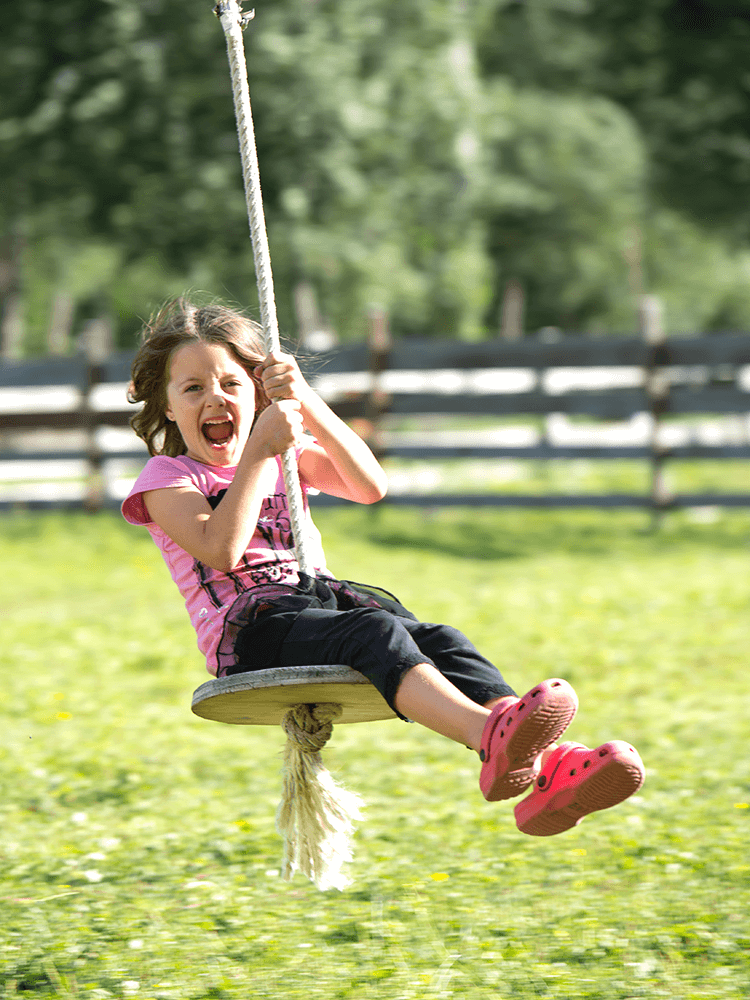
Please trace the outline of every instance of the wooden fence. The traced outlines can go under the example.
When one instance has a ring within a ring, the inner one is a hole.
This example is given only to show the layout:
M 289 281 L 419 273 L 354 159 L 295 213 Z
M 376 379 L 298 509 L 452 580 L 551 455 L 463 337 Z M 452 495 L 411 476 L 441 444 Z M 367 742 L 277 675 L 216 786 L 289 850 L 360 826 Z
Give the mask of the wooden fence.
M 671 459 L 750 459 L 750 335 L 726 334 L 647 341 L 642 337 L 597 339 L 565 336 L 550 344 L 533 339 L 463 343 L 436 339 L 389 341 L 381 328 L 370 341 L 313 356 L 303 368 L 341 417 L 359 422 L 382 457 L 439 462 L 449 459 L 637 459 L 649 464 L 651 485 L 643 493 L 539 495 L 500 491 L 470 493 L 392 492 L 384 503 L 408 505 L 495 505 L 537 507 L 642 507 L 658 511 L 681 506 L 750 506 L 750 492 L 670 495 L 664 484 L 664 468 Z M 127 475 L 113 476 L 107 469 L 129 467 L 131 480 L 147 455 L 127 426 L 134 409 L 124 400 L 132 354 L 120 352 L 100 361 L 81 357 L 4 363 L 0 368 L 0 507 L 113 506 L 121 500 Z M 397 424 L 431 416 L 494 418 L 505 429 L 519 417 L 531 418 L 538 429 L 531 435 L 487 438 L 479 432 L 407 434 Z M 640 419 L 641 435 L 637 442 L 577 433 L 582 417 L 604 430 Z M 734 429 L 715 440 L 706 439 L 689 430 L 700 419 L 734 418 Z M 70 470 L 68 489 L 44 491 L 44 469 L 52 463 Z M 683 433 L 671 442 L 664 429 L 687 417 Z M 571 432 L 565 441 L 554 430 L 560 422 Z M 117 432 L 121 439 L 102 443 L 105 432 Z M 318 504 L 337 502 L 320 496 Z

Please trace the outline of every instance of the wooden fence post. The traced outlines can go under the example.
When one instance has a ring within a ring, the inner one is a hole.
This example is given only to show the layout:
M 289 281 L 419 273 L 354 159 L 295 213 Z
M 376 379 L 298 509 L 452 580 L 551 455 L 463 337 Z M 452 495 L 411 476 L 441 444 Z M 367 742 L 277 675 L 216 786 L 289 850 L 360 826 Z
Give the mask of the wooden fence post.
M 93 394 L 97 385 L 105 381 L 105 363 L 112 351 L 112 324 L 107 318 L 102 318 L 88 322 L 80 335 L 79 342 L 86 359 L 86 372 L 79 411 L 81 426 L 85 433 L 88 464 L 88 473 L 84 503 L 85 510 L 95 512 L 101 509 L 104 503 L 107 491 L 104 473 L 104 456 L 97 440 L 97 431 L 99 424 L 98 414 L 93 404 Z
M 58 288 L 53 295 L 47 334 L 47 347 L 48 353 L 54 356 L 63 356 L 68 353 L 75 306 L 72 296 L 63 288 Z
M 336 341 L 335 335 L 321 314 L 319 309 L 314 287 L 309 282 L 301 281 L 294 288 L 294 300 L 297 323 L 297 339 L 299 347 L 304 351 L 322 352 L 331 349 Z
M 517 279 L 510 279 L 505 286 L 501 308 L 500 338 L 507 341 L 517 341 L 523 338 L 524 330 L 525 296 L 523 287 Z
M 368 355 L 368 371 L 372 380 L 365 408 L 365 418 L 366 440 L 376 457 L 380 460 L 384 451 L 382 439 L 382 418 L 389 408 L 390 398 L 382 385 L 381 374 L 389 368 L 392 342 L 386 310 L 379 306 L 371 306 L 368 312 L 368 333 L 367 337 Z
M 646 344 L 645 387 L 651 418 L 650 443 L 650 496 L 652 508 L 652 528 L 659 528 L 665 509 L 669 508 L 674 498 L 666 482 L 665 465 L 669 453 L 660 440 L 660 423 L 663 416 L 669 409 L 670 381 L 666 366 L 669 360 L 669 352 L 663 326 L 662 304 L 655 295 L 642 295 L 639 301 L 639 319 L 641 335 Z
M 16 222 L 12 226 L 10 231 L 0 242 L 0 357 L 6 361 L 21 357 L 23 352 L 24 326 L 21 261 L 24 243 L 23 235 L 20 224 Z

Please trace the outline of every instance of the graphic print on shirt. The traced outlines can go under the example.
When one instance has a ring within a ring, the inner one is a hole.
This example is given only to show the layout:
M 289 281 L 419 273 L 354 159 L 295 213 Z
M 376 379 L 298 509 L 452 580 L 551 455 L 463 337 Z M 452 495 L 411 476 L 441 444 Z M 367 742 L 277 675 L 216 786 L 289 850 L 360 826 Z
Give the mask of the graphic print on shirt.
M 193 569 L 201 591 L 207 596 L 214 608 L 222 608 L 223 602 L 216 592 L 211 583 L 211 577 L 214 571 L 196 559 L 193 564 Z
M 290 516 L 285 494 L 281 493 L 268 496 L 262 503 L 257 525 L 257 529 L 271 550 L 292 551 L 295 547 Z M 213 511 L 217 508 L 227 491 L 226 488 L 206 498 Z
M 257 525 L 256 531 L 265 541 L 274 559 L 263 564 L 256 564 L 252 567 L 250 575 L 255 585 L 283 583 L 291 579 L 294 573 L 290 564 L 290 555 L 294 549 L 294 541 L 285 494 L 274 494 L 263 501 Z
M 224 602 L 220 600 L 210 581 L 214 571 L 200 562 L 196 560 L 193 566 L 201 591 L 206 594 L 214 607 L 218 608 L 222 607 Z M 236 595 L 241 593 L 247 588 L 241 577 L 234 573 L 228 573 L 224 575 L 232 582 Z M 213 511 L 217 508 L 227 491 L 226 487 L 215 494 L 205 497 Z
M 271 584 L 281 584 L 291 581 L 295 574 L 291 564 L 290 554 L 295 548 L 290 516 L 285 494 L 279 493 L 267 497 L 262 503 L 256 530 L 266 544 L 271 558 L 267 562 L 250 564 L 245 554 L 234 572 L 225 574 L 232 582 L 238 595 L 247 588 L 247 576 L 254 587 Z M 210 574 L 209 569 L 196 561 L 194 568 L 201 588 L 216 607 L 221 606 L 208 578 Z M 206 498 L 213 511 L 218 507 L 227 491 L 225 488 Z M 287 557 L 280 556 L 283 551 Z
M 289 551 L 294 549 L 294 541 L 286 496 L 282 493 L 267 497 L 263 502 L 258 520 L 257 529 L 271 549 Z

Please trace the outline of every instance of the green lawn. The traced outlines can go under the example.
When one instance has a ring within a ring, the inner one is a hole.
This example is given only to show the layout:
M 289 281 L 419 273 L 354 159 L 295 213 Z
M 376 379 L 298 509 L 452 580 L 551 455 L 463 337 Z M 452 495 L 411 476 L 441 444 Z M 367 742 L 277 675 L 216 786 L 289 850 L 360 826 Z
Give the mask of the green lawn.
M 112 516 L 15 515 L 0 521 L 3 684 L 0 699 L 0 996 L 190 998 L 481 998 L 744 1000 L 750 995 L 750 675 L 750 515 L 738 511 L 703 524 L 686 514 L 668 515 L 659 534 L 648 534 L 643 512 L 410 511 L 328 510 L 318 514 L 333 573 L 385 585 L 423 618 L 448 621 L 464 629 L 521 693 L 542 677 L 561 675 L 576 685 L 582 707 L 568 735 L 592 746 L 609 738 L 632 739 L 646 761 L 648 779 L 640 795 L 555 839 L 524 838 L 514 827 L 511 803 L 487 804 L 477 789 L 477 758 L 464 748 L 397 720 L 337 728 L 324 756 L 335 776 L 367 801 L 367 818 L 358 828 L 350 889 L 322 893 L 299 877 L 287 885 L 279 876 L 282 846 L 273 824 L 280 791 L 281 730 L 222 726 L 190 714 L 190 693 L 206 676 L 178 596 L 148 535 Z

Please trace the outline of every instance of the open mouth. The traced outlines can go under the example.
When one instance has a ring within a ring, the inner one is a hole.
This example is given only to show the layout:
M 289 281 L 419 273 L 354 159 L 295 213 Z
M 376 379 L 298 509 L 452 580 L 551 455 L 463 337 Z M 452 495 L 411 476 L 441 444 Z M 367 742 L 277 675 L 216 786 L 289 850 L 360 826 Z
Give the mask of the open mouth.
M 201 429 L 204 436 L 213 446 L 220 446 L 226 444 L 233 435 L 233 424 L 229 419 L 217 421 L 209 421 L 203 424 Z

